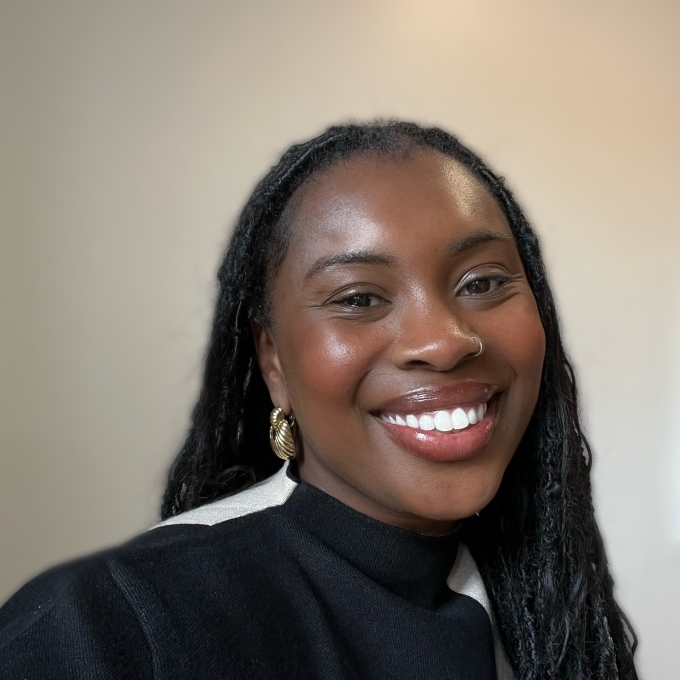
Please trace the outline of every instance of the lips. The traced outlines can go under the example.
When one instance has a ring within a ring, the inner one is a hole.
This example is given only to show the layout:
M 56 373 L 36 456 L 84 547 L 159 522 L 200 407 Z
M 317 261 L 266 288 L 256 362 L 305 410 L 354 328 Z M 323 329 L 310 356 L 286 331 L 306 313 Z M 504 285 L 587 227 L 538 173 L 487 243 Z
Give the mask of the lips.
M 373 412 L 398 413 L 412 413 L 454 408 L 458 406 L 470 406 L 488 402 L 499 390 L 498 385 L 472 380 L 461 380 L 448 385 L 423 387 L 406 392 L 382 402 Z
M 452 385 L 419 389 L 385 402 L 384 407 L 373 413 L 393 441 L 403 449 L 418 457 L 435 461 L 455 461 L 468 459 L 481 454 L 492 436 L 497 421 L 497 386 L 475 381 L 461 381 Z

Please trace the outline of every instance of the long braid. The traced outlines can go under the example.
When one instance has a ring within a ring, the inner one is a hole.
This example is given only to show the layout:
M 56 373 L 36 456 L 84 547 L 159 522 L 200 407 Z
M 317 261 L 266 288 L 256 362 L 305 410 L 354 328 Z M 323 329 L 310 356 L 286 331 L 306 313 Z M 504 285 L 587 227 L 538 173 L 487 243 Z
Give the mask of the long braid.
M 332 134 L 325 137 L 292 147 L 258 184 L 241 212 L 218 273 L 218 293 L 211 333 L 206 354 L 201 392 L 192 414 L 192 424 L 185 442 L 171 468 L 160 515 L 166 517 L 210 501 L 226 492 L 234 492 L 272 474 L 279 465 L 277 459 L 269 454 L 267 435 L 268 414 L 272 406 L 266 387 L 256 365 L 253 342 L 249 327 L 250 320 L 264 316 L 268 260 L 276 225 L 292 193 L 306 177 L 305 168 L 321 148 L 328 150 L 334 140 Z
M 284 258 L 291 228 L 283 214 L 293 195 L 309 176 L 339 161 L 361 153 L 405 154 L 415 147 L 434 149 L 461 162 L 484 184 L 506 214 L 545 328 L 546 352 L 538 405 L 494 500 L 464 527 L 465 539 L 477 561 L 485 581 L 508 656 L 520 680 L 566 679 L 633 680 L 637 678 L 633 662 L 635 635 L 615 602 L 604 548 L 593 511 L 590 479 L 591 453 L 579 423 L 577 391 L 573 371 L 561 342 L 559 322 L 536 236 L 504 181 L 493 173 L 478 156 L 445 131 L 407 122 L 380 122 L 335 126 L 311 141 L 293 146 L 257 185 L 239 217 L 218 274 L 218 298 L 205 363 L 203 382 L 187 438 L 171 469 L 162 507 L 164 518 L 237 491 L 274 473 L 280 463 L 269 450 L 267 431 L 271 402 L 256 361 L 249 321 L 267 322 L 267 287 Z

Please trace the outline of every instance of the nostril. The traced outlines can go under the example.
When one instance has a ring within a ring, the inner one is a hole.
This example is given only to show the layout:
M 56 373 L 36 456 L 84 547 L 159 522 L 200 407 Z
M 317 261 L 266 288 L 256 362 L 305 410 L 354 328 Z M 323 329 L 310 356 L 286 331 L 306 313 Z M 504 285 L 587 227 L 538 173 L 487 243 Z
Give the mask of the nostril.
M 463 337 L 459 335 L 447 334 L 437 342 L 418 342 L 415 338 L 402 339 L 393 350 L 391 357 L 393 362 L 400 367 L 406 369 L 426 369 L 440 371 L 449 371 L 461 362 L 471 358 L 479 349 L 479 343 L 475 342 L 474 352 L 470 351 L 470 336 Z

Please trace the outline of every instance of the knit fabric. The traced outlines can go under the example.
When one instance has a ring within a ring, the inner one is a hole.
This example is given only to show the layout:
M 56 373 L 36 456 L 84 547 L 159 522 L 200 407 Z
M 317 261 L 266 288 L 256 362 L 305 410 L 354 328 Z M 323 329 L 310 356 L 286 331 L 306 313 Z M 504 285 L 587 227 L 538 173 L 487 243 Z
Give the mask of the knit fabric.
M 511 676 L 498 642 L 494 642 L 493 620 L 476 565 L 455 532 L 445 536 L 425 536 L 385 524 L 354 511 L 323 492 L 299 480 L 286 468 L 269 480 L 245 492 L 169 520 L 123 546 L 52 569 L 25 585 L 0 611 L 0 679 L 65 679 L 297 679 L 494 680 Z

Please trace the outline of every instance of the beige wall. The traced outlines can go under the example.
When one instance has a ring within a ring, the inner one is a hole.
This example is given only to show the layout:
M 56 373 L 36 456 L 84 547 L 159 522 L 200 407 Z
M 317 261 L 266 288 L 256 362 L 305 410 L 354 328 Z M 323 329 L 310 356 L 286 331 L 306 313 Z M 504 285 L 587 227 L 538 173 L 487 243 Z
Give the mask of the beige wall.
M 287 144 L 346 117 L 395 116 L 439 124 L 459 133 L 510 180 L 542 237 L 571 352 L 581 380 L 585 414 L 595 453 L 596 502 L 622 602 L 641 634 L 640 666 L 646 679 L 677 678 L 680 595 L 680 205 L 678 198 L 680 135 L 680 5 L 672 0 L 440 0 L 150 1 L 0 1 L 0 597 L 49 564 L 125 539 L 154 521 L 165 470 L 182 437 L 195 394 L 213 291 L 214 270 L 232 219 L 253 184 Z

